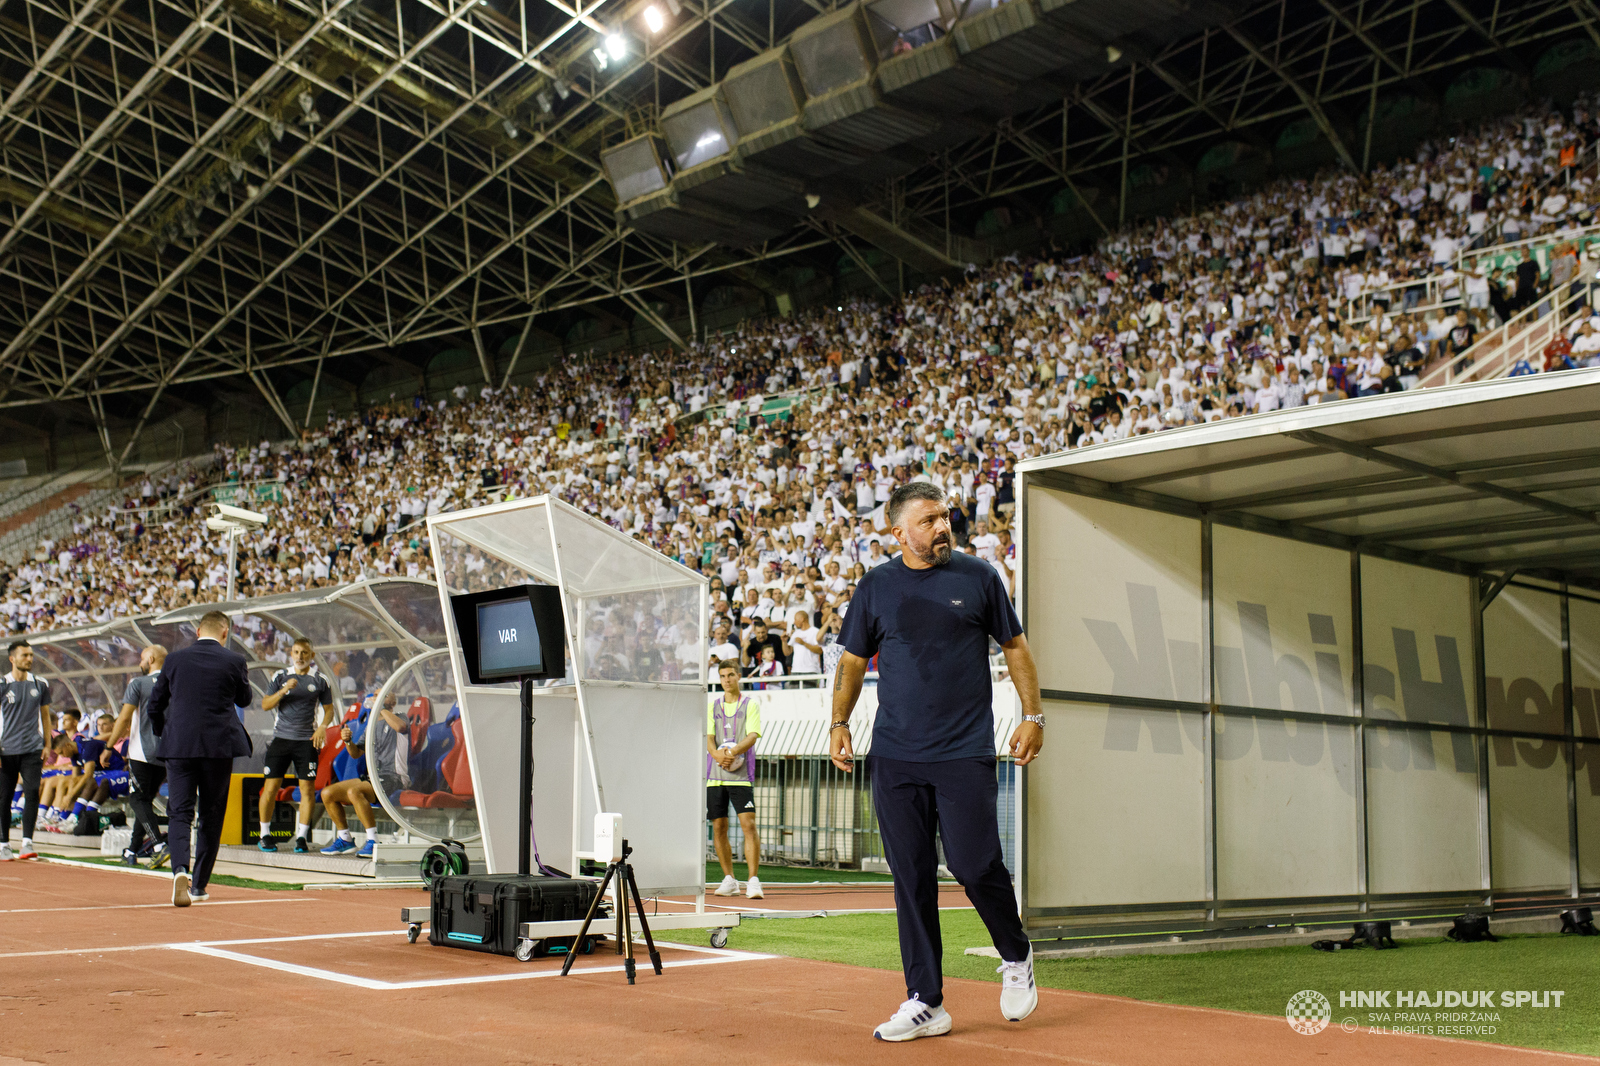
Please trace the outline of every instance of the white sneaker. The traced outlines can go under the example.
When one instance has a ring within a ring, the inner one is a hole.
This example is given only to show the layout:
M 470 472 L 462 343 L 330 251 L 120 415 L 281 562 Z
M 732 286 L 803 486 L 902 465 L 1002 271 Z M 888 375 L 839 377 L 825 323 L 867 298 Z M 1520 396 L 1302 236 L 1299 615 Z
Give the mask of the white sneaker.
M 719 887 L 715 890 L 714 895 L 719 896 L 732 896 L 737 895 L 739 888 L 739 882 L 731 874 L 724 877 Z
M 746 897 L 752 899 L 759 899 L 764 898 L 764 894 L 762 885 L 758 877 L 753 876 L 748 879 L 746 886 Z
M 191 897 L 189 892 L 190 878 L 188 873 L 180 871 L 174 874 L 172 886 L 172 902 L 175 907 L 188 907 L 191 902 Z
M 1002 962 L 997 971 L 1001 976 L 1002 987 L 1000 1001 L 1002 1015 L 1009 1021 L 1021 1021 L 1030 1015 L 1037 1006 L 1038 999 L 1033 970 L 1033 952 L 1031 946 L 1027 959 L 1019 962 Z
M 914 996 L 902 1004 L 891 1019 L 877 1027 L 874 1032 L 874 1038 L 881 1040 L 899 1042 L 949 1033 L 953 1024 L 951 1016 L 942 1006 L 929 1007 Z
M 13 853 L 9 843 L 0 843 L 0 861 L 10 861 L 14 859 Z
M 54 822 L 49 828 L 53 831 L 65 834 L 73 834 L 77 825 L 77 817 L 69 815 Z
M 207 902 L 210 898 L 207 892 L 196 893 L 190 890 L 189 895 L 189 900 L 194 903 L 203 902 Z

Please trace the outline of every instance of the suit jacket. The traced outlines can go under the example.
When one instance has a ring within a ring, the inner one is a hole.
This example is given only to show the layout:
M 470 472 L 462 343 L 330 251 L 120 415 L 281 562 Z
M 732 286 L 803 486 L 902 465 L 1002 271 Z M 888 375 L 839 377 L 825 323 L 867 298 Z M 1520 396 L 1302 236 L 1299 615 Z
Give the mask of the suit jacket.
M 167 657 L 154 687 L 146 711 L 159 740 L 157 753 L 160 758 L 233 758 L 252 754 L 251 740 L 234 708 L 250 705 L 254 695 L 247 678 L 247 662 L 244 656 L 212 640 L 204 639 Z

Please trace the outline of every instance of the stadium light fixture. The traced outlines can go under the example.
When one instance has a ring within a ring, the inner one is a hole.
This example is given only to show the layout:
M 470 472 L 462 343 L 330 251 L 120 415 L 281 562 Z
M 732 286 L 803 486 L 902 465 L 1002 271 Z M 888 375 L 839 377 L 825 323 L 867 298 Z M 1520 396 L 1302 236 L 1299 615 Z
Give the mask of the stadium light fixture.
M 596 47 L 592 53 L 592 60 L 597 70 L 602 71 L 606 69 L 608 62 L 608 58 L 604 47 Z
M 619 61 L 625 58 L 627 54 L 627 41 L 619 32 L 614 32 L 605 37 L 605 50 L 611 59 Z
M 665 19 L 660 8 L 653 4 L 645 9 L 643 17 L 649 32 L 653 34 L 658 33 L 664 28 Z

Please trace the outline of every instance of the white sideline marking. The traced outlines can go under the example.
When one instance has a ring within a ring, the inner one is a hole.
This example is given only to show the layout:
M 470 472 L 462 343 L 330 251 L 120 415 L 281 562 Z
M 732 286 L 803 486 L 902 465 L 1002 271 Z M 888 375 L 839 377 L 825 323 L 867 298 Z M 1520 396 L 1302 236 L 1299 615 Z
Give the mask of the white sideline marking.
M 15 909 L 0 910 L 0 914 L 61 913 L 130 909 L 147 909 L 172 908 L 172 903 L 159 903 L 128 905 L 106 905 L 75 907 Z M 205 907 L 278 903 L 307 902 L 313 900 L 305 898 L 288 897 L 281 899 L 226 900 L 206 903 Z
M 0 959 L 110 953 L 177 948 L 189 946 L 185 943 L 156 942 L 146 944 L 80 948 L 8 953 L 0 954 Z M 391 935 L 406 932 L 402 929 L 371 932 L 356 932 L 317 934 L 296 936 L 192 942 L 187 942 L 206 946 L 227 946 L 380 936 Z M 206 903 L 198 906 L 214 906 L 219 904 Z M 278 902 L 274 901 L 239 901 L 244 902 Z
M 223 950 L 208 943 L 162 945 L 170 948 L 374 991 L 406 990 L 471 985 L 562 976 L 560 970 L 555 968 L 529 972 L 391 982 L 345 974 L 329 970 Z M 657 942 L 657 948 L 669 947 L 706 954 L 713 957 L 672 962 L 670 968 L 772 959 L 777 956 Z M 625 972 L 625 966 L 620 965 L 575 969 L 573 973 L 589 974 Z M 648 969 L 650 965 L 647 954 L 639 963 L 640 968 Z

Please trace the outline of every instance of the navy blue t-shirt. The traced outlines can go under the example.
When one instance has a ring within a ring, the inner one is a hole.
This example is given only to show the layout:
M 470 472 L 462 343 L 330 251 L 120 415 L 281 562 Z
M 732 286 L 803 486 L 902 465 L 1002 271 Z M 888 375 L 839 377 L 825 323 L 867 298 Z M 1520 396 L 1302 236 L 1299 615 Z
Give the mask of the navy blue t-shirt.
M 932 762 L 994 755 L 992 692 L 988 654 L 989 637 L 1002 645 L 1023 631 L 995 569 L 986 561 L 955 551 L 946 565 L 919 570 L 908 568 L 900 557 L 873 569 L 862 579 L 846 613 L 840 637 L 846 651 L 866 659 L 878 653 L 879 706 L 873 731 L 872 754 L 905 761 Z

